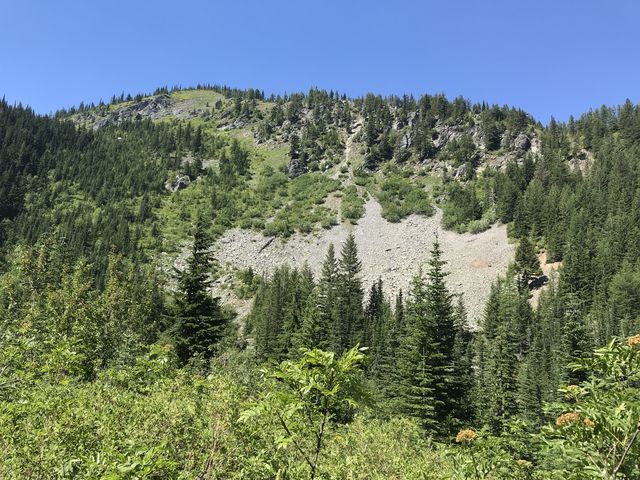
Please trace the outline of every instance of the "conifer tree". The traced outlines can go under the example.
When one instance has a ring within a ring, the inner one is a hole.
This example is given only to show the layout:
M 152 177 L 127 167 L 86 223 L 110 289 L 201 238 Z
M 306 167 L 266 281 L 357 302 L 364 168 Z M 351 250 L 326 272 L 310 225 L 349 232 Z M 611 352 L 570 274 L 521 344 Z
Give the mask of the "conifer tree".
M 406 334 L 404 322 L 404 307 L 402 290 L 396 295 L 395 309 L 392 316 L 390 311 L 385 320 L 383 335 L 377 356 L 377 367 L 373 372 L 374 377 L 378 382 L 379 387 L 385 397 L 396 401 L 400 398 L 402 379 L 399 369 L 400 348 L 403 340 Z
M 323 328 L 327 331 L 329 347 L 336 352 L 340 349 L 340 325 L 338 321 L 337 299 L 338 277 L 338 263 L 335 256 L 335 250 L 333 244 L 330 244 L 323 264 L 318 286 L 318 308 Z
M 289 276 L 285 287 L 287 300 L 283 314 L 283 325 L 282 332 L 280 336 L 280 347 L 283 354 L 297 355 L 295 349 L 296 339 L 300 337 L 306 310 L 308 304 L 308 300 L 315 286 L 312 273 L 308 265 L 306 263 L 301 271 L 294 269 Z
M 402 328 L 401 327 L 404 323 L 404 307 L 403 292 L 400 288 L 396 297 L 394 315 L 395 324 L 399 332 Z
M 458 300 L 454 308 L 454 319 L 455 337 L 452 354 L 453 372 L 454 382 L 451 387 L 451 412 L 450 414 L 452 426 L 455 424 L 463 424 L 471 419 L 473 415 L 473 394 L 475 383 L 473 369 L 473 356 L 472 345 L 473 335 L 469 328 L 466 309 L 463 300 L 462 295 L 458 295 Z
M 363 341 L 363 312 L 362 307 L 364 294 L 359 275 L 362 267 L 361 262 L 358 258 L 357 247 L 354 236 L 350 233 L 343 246 L 339 263 L 337 297 L 338 319 L 337 317 L 338 353 L 339 353 Z
M 544 418 L 543 413 L 544 403 L 554 401 L 554 395 L 558 384 L 551 383 L 550 376 L 552 369 L 549 363 L 551 359 L 550 353 L 543 348 L 542 341 L 539 333 L 534 335 L 533 344 L 525 360 L 520 364 L 517 378 L 518 388 L 518 410 L 522 418 L 531 426 L 540 426 Z
M 431 257 L 428 264 L 426 294 L 428 334 L 431 351 L 430 363 L 434 380 L 433 388 L 435 415 L 442 428 L 442 422 L 450 424 L 455 407 L 461 401 L 458 397 L 464 393 L 459 387 L 459 378 L 455 378 L 455 369 L 453 353 L 456 334 L 455 321 L 451 295 L 445 283 L 445 278 L 448 274 L 444 269 L 446 262 L 442 257 L 443 253 L 437 236 L 431 251 Z
M 458 415 L 469 392 L 469 372 L 461 370 L 471 367 L 470 362 L 465 363 L 462 351 L 467 349 L 462 333 L 463 327 L 463 311 L 458 312 L 460 324 L 460 334 L 458 350 L 459 358 L 455 358 L 456 346 L 456 317 L 452 303 L 452 297 L 447 288 L 445 278 L 447 274 L 444 270 L 446 264 L 437 238 L 432 249 L 426 277 L 420 272 L 413 280 L 410 299 L 405 312 L 406 332 L 399 350 L 398 363 L 400 378 L 398 387 L 401 409 L 410 415 L 419 419 L 423 427 L 443 433 L 447 432 L 454 424 L 454 415 Z
M 369 297 L 365 308 L 365 312 L 363 338 L 363 345 L 371 348 L 375 348 L 374 344 L 378 342 L 381 333 L 383 312 L 384 308 L 384 299 L 382 279 L 380 278 L 373 283 L 369 292 Z
M 324 322 L 322 310 L 320 308 L 318 291 L 314 289 L 307 298 L 305 308 L 302 314 L 302 324 L 300 330 L 296 333 L 295 346 L 298 348 L 306 348 L 310 349 L 315 348 L 326 350 L 329 348 L 329 324 Z
M 413 277 L 410 293 L 410 298 L 405 311 L 405 334 L 399 349 L 397 361 L 398 373 L 396 389 L 397 396 L 396 403 L 400 411 L 417 419 L 424 428 L 431 429 L 435 428 L 434 379 L 431 364 L 432 347 L 430 343 L 432 330 L 429 324 L 426 287 L 422 271 Z
M 191 252 L 185 270 L 177 272 L 178 293 L 176 301 L 175 325 L 174 329 L 176 353 L 184 364 L 192 357 L 198 355 L 209 359 L 214 353 L 216 345 L 222 337 L 225 324 L 225 319 L 219 305 L 219 299 L 211 296 L 208 290 L 213 259 L 209 249 L 211 245 L 211 241 L 207 232 L 204 217 L 200 216 L 196 224 Z
M 479 367 L 476 396 L 476 408 L 478 419 L 497 433 L 501 432 L 506 422 L 512 419 L 518 412 L 518 388 L 517 379 L 520 359 L 523 355 L 522 338 L 527 336 L 527 315 L 530 311 L 527 294 L 518 290 L 515 279 L 500 279 L 492 288 L 482 323 L 482 332 L 478 344 L 478 361 Z
M 289 139 L 290 143 L 290 148 L 289 155 L 292 160 L 298 159 L 300 155 L 300 140 L 297 134 L 293 133 Z
M 515 270 L 518 275 L 518 284 L 520 289 L 526 288 L 531 280 L 542 275 L 542 271 L 540 265 L 536 252 L 533 245 L 527 236 L 525 236 L 520 241 L 515 254 Z

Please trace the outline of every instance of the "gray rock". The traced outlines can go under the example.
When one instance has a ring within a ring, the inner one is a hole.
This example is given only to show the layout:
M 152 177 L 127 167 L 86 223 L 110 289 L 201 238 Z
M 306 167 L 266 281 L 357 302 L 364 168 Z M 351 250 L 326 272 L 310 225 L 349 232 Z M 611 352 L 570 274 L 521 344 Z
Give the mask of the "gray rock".
M 515 150 L 522 152 L 528 151 L 531 147 L 531 141 L 529 137 L 524 133 L 520 133 L 513 141 L 513 146 Z
M 463 179 L 466 177 L 467 173 L 467 164 L 463 164 L 458 167 L 457 168 L 454 173 L 454 179 L 458 180 Z
M 190 185 L 191 181 L 190 177 L 187 175 L 176 175 L 176 180 L 171 191 L 176 192 L 179 190 L 182 190 Z
M 288 172 L 290 176 L 295 177 L 307 172 L 306 166 L 298 159 L 291 159 L 288 165 Z
M 443 125 L 436 126 L 436 130 L 438 133 L 438 137 L 432 141 L 436 148 L 440 148 L 446 145 L 450 141 L 460 137 L 463 134 L 453 126 Z

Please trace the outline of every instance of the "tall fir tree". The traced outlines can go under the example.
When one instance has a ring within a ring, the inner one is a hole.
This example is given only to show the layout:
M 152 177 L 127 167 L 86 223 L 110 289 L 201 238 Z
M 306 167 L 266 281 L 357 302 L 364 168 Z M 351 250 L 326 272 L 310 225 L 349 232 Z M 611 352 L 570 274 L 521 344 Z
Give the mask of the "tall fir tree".
M 458 295 L 458 299 L 453 312 L 454 319 L 455 337 L 452 354 L 453 372 L 454 382 L 451 387 L 451 411 L 450 415 L 452 427 L 463 426 L 472 419 L 474 413 L 473 394 L 475 383 L 473 367 L 473 333 L 468 326 L 467 314 L 462 295 Z
M 506 423 L 518 414 L 518 384 L 517 379 L 521 360 L 525 358 L 526 348 L 525 340 L 529 337 L 531 308 L 528 301 L 529 295 L 519 291 L 515 277 L 500 279 L 492 288 L 485 310 L 480 338 L 477 343 L 478 347 L 477 355 L 479 368 L 475 393 L 477 417 L 481 423 L 489 426 L 493 432 L 500 433 L 504 428 Z
M 374 371 L 373 374 L 383 395 L 393 403 L 397 403 L 401 393 L 402 377 L 399 370 L 400 360 L 400 348 L 403 340 L 406 334 L 404 322 L 404 303 L 402 290 L 400 290 L 396 296 L 395 307 L 393 315 L 389 314 L 385 320 L 384 333 L 377 357 L 377 367 Z
M 452 297 L 446 285 L 445 278 L 447 274 L 444 269 L 446 263 L 438 238 L 432 248 L 426 277 L 420 272 L 414 279 L 411 292 L 411 297 L 406 310 L 406 334 L 400 349 L 399 366 L 402 378 L 400 388 L 401 403 L 405 412 L 418 418 L 423 427 L 445 434 L 455 425 L 454 417 L 461 410 L 464 399 L 468 394 L 467 386 L 469 374 L 460 370 L 464 364 L 461 352 L 458 364 L 454 355 L 456 348 L 456 319 L 452 302 Z
M 191 252 L 185 269 L 176 273 L 178 288 L 176 300 L 176 306 L 174 331 L 176 352 L 183 363 L 197 355 L 206 359 L 212 357 L 215 351 L 215 347 L 222 337 L 226 321 L 219 304 L 219 299 L 212 297 L 208 290 L 213 260 L 210 250 L 211 240 L 206 229 L 205 216 L 199 216 L 196 224 Z
M 451 295 L 444 280 L 448 274 L 445 270 L 446 262 L 437 236 L 431 251 L 431 257 L 428 264 L 426 296 L 429 333 L 432 352 L 430 361 L 434 382 L 433 386 L 435 417 L 442 432 L 451 428 L 456 407 L 460 402 L 459 396 L 464 394 L 459 387 L 460 379 L 455 376 L 455 367 L 453 354 L 456 334 L 455 318 Z
M 363 300 L 364 294 L 359 274 L 363 265 L 358 257 L 357 247 L 354 236 L 350 233 L 343 246 L 339 263 L 337 298 L 337 317 L 338 353 L 339 353 L 363 341 L 364 320 L 363 309 Z
M 340 350 L 341 331 L 338 314 L 338 263 L 336 259 L 334 246 L 330 243 L 323 264 L 318 286 L 318 308 L 322 322 L 328 334 L 328 340 L 329 348 L 335 352 Z
M 426 429 L 431 429 L 435 428 L 434 380 L 431 362 L 432 347 L 431 342 L 431 326 L 429 322 L 426 286 L 422 270 L 413 277 L 410 293 L 410 299 L 407 304 L 404 317 L 405 325 L 404 334 L 397 355 L 397 363 L 398 373 L 395 388 L 396 397 L 395 402 L 400 411 L 414 418 Z
M 541 266 L 534 247 L 528 236 L 524 236 L 520 241 L 515 254 L 515 270 L 518 275 L 518 284 L 520 289 L 524 289 L 528 287 L 529 283 L 534 279 L 542 275 Z

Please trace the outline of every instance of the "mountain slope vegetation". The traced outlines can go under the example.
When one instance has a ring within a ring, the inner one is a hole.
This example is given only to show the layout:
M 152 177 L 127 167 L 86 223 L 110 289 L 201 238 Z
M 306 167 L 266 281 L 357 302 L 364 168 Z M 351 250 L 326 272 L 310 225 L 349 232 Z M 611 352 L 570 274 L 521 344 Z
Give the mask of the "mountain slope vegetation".
M 25 107 L 0 103 L 0 422 L 2 478 L 389 478 L 638 479 L 640 456 L 640 337 L 640 108 L 630 102 L 543 126 L 521 110 L 448 99 L 441 95 L 352 98 L 314 88 L 306 94 L 266 97 L 261 91 L 202 85 L 192 89 L 159 89 L 152 95 L 123 96 L 41 117 Z M 268 270 L 230 269 L 212 259 L 210 245 L 231 229 L 254 230 L 268 239 L 261 249 L 294 236 L 310 237 L 341 223 L 348 229 L 365 215 L 367 202 L 378 202 L 388 223 L 440 214 L 443 228 L 472 236 L 498 223 L 506 226 L 516 256 L 492 284 L 478 325 L 471 328 L 464 300 L 451 280 L 442 237 L 421 247 L 429 251 L 427 263 L 402 274 L 412 279 L 408 288 L 391 292 L 384 277 L 364 283 L 363 264 L 354 234 L 327 248 L 318 272 L 298 260 Z M 250 305 L 246 318 L 215 297 L 221 289 Z M 558 276 L 543 277 L 538 255 L 560 265 Z

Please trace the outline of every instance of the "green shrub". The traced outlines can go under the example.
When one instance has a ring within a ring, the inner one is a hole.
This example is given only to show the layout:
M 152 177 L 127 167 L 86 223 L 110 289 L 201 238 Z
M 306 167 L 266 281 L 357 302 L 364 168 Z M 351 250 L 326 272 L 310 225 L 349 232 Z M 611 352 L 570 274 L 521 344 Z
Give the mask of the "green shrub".
M 417 214 L 429 216 L 433 214 L 434 210 L 430 202 L 429 195 L 424 189 L 413 184 L 407 179 L 393 173 L 391 175 L 383 179 L 376 196 L 383 209 L 382 216 L 390 222 L 397 222 L 409 215 L 413 214 Z
M 365 211 L 364 206 L 365 201 L 359 194 L 355 186 L 352 185 L 347 187 L 343 191 L 341 210 L 342 218 L 347 219 L 354 223 L 363 216 Z

